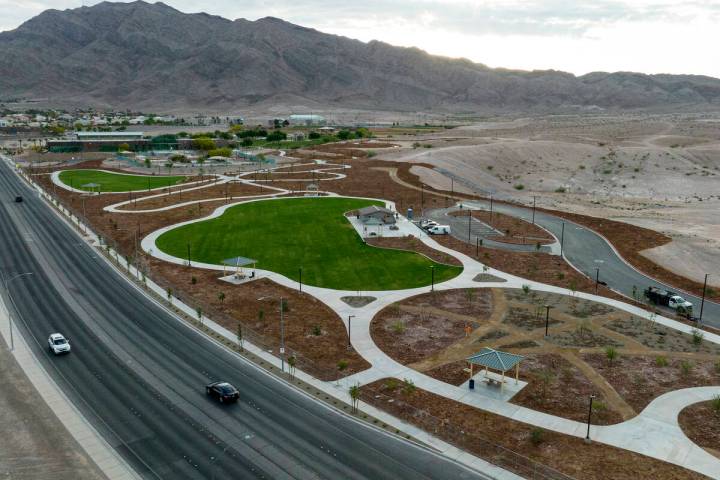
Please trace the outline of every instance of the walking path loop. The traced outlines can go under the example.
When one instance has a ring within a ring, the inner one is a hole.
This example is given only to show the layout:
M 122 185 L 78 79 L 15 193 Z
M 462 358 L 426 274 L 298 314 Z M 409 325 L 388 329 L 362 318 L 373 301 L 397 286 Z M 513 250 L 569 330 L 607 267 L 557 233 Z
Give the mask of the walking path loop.
M 584 438 L 587 430 L 586 424 L 537 411 L 494 398 L 484 389 L 468 390 L 430 377 L 397 362 L 384 353 L 373 341 L 370 332 L 371 321 L 380 310 L 391 304 L 430 291 L 429 287 L 400 290 L 370 292 L 377 299 L 366 306 L 355 308 L 346 304 L 341 297 L 358 295 L 357 291 L 334 290 L 303 284 L 303 291 L 325 303 L 337 313 L 348 329 L 348 315 L 353 316 L 350 334 L 351 342 L 356 351 L 371 364 L 371 368 L 335 382 L 322 382 L 302 373 L 305 380 L 334 397 L 345 398 L 350 385 L 367 384 L 386 377 L 409 379 L 419 388 L 473 407 L 545 429 Z M 646 409 L 630 420 L 611 426 L 593 426 L 590 433 L 593 440 L 636 452 L 681 466 L 715 478 L 720 478 L 720 460 L 706 452 L 687 438 L 678 426 L 677 417 L 681 409 L 690 404 L 720 395 L 720 386 L 692 388 L 671 392 L 655 399 Z M 662 316 L 656 316 L 644 310 L 617 300 L 580 292 L 574 292 L 558 287 L 523 279 L 488 267 L 468 256 L 439 244 L 402 216 L 397 220 L 407 229 L 415 228 L 421 241 L 428 246 L 459 259 L 463 266 L 463 272 L 454 278 L 434 286 L 436 290 L 467 288 L 510 288 L 519 289 L 526 285 L 535 291 L 567 295 L 604 304 L 690 335 L 693 327 Z M 158 237 L 165 232 L 180 226 L 220 216 L 228 208 L 241 203 L 275 199 L 256 196 L 217 208 L 209 217 L 190 221 L 163 228 L 146 236 L 141 243 L 143 250 L 159 259 L 178 264 L 187 265 L 187 260 L 165 254 L 155 244 Z M 298 283 L 278 273 L 256 269 L 256 278 L 266 278 L 290 288 L 298 288 Z M 484 273 L 494 275 L 503 281 L 477 283 L 473 278 Z M 235 340 L 234 334 L 206 319 L 206 323 L 230 340 Z M 224 271 L 225 266 L 192 262 L 193 267 Z M 280 365 L 280 359 L 260 350 L 258 354 L 271 363 Z M 720 345 L 720 336 L 706 331 L 703 339 Z M 384 419 L 390 417 L 366 404 L 363 408 Z M 403 429 L 409 429 L 422 438 L 428 435 L 412 426 L 404 425 Z M 120 204 L 105 207 L 109 211 L 114 211 Z M 194 315 L 195 311 L 188 307 L 188 315 Z M 386 202 L 388 208 L 394 209 L 392 202 Z

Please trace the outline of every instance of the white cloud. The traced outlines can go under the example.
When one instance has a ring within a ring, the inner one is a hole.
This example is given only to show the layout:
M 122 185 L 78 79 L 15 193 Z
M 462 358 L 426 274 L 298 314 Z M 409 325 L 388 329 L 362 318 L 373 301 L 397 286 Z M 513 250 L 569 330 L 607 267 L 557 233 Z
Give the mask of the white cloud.
M 302 2 L 255 0 L 165 0 L 167 4 L 185 12 L 203 11 L 228 18 L 247 18 L 251 20 L 266 16 L 274 16 L 305 26 L 366 41 L 375 39 L 402 46 L 416 46 L 432 53 L 455 57 L 463 57 L 495 67 L 530 69 L 559 69 L 579 74 L 600 70 L 611 71 L 628 70 L 652 73 L 688 73 L 720 76 L 720 62 L 714 61 L 712 49 L 720 43 L 720 0 L 606 0 L 584 1 L 552 0 L 416 0 L 411 3 L 406 0 L 367 0 L 363 2 L 348 2 L 340 0 L 306 0 Z M 97 0 L 0 0 L 0 30 L 13 28 L 48 7 L 60 9 L 95 4 Z

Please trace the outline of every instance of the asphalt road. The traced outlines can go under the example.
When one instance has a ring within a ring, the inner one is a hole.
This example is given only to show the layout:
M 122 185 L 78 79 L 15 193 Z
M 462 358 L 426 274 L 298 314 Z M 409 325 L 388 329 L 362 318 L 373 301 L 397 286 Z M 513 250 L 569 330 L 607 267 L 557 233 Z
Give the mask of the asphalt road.
M 599 268 L 599 281 L 607 283 L 608 287 L 629 297 L 633 298 L 633 286 L 637 289 L 638 294 L 642 299 L 642 293 L 649 285 L 678 292 L 676 288 L 657 281 L 639 272 L 622 260 L 605 239 L 595 232 L 585 227 L 544 212 L 536 211 L 535 222 L 555 235 L 558 240 L 564 238 L 563 253 L 566 259 L 576 268 L 591 278 L 596 278 L 597 272 L 596 268 Z M 702 319 L 703 323 L 720 328 L 720 304 L 705 300 Z M 494 211 L 514 216 L 528 221 L 532 221 L 532 210 L 528 208 L 495 203 L 493 207 Z M 694 305 L 694 315 L 698 316 L 700 312 L 701 298 L 685 293 L 678 293 Z M 465 202 L 488 210 L 490 202 L 480 201 Z M 660 311 L 670 311 L 665 308 L 659 308 Z
M 0 160 L 0 267 L 7 276 L 23 272 L 34 272 L 11 282 L 10 292 L 19 313 L 19 327 L 58 384 L 115 449 L 145 478 L 248 478 L 409 479 L 486 478 L 429 451 L 349 419 L 312 400 L 253 367 L 176 320 L 115 273 L 91 248 L 83 242 Z M 223 406 L 205 397 L 203 385 L 217 379 L 229 380 L 239 388 L 242 400 L 236 405 Z M 47 352 L 46 339 L 49 333 L 59 331 L 71 339 L 72 354 L 56 358 Z M 26 202 L 15 204 L 14 195 L 22 193 Z

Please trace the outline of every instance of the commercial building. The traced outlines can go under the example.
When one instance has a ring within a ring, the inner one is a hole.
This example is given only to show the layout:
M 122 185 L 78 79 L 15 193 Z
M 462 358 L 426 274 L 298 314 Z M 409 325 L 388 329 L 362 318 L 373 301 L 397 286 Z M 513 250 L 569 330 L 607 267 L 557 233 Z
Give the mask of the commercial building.
M 131 151 L 143 151 L 149 149 L 151 144 L 150 139 L 143 139 L 143 132 L 77 132 L 74 138 L 59 140 L 49 140 L 47 143 L 48 150 L 52 152 L 70 152 L 89 151 L 114 152 L 118 150 L 120 146 L 127 145 Z
M 324 116 L 313 114 L 294 114 L 289 116 L 288 120 L 291 125 L 301 125 L 308 126 L 319 125 L 323 125 L 327 122 Z

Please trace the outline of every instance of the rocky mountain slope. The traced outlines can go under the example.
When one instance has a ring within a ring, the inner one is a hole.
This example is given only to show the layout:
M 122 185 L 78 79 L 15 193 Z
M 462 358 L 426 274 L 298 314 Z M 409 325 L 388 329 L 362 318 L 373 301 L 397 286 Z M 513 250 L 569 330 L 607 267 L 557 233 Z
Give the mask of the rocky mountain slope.
M 632 73 L 594 73 L 578 77 L 558 71 L 515 71 L 489 68 L 469 61 L 433 56 L 417 49 L 399 48 L 375 41 L 366 43 L 312 30 L 269 17 L 255 21 L 231 20 L 205 14 L 185 14 L 161 3 L 151 4 L 140 1 L 132 3 L 107 3 L 64 11 L 48 10 L 12 31 L 0 33 L 0 99 L 14 97 L 47 98 L 59 101 L 121 107 L 196 108 L 231 108 L 273 102 L 386 110 L 485 111 L 540 111 L 582 107 L 614 109 L 720 105 L 720 80 L 711 77 L 676 75 L 647 75 Z

